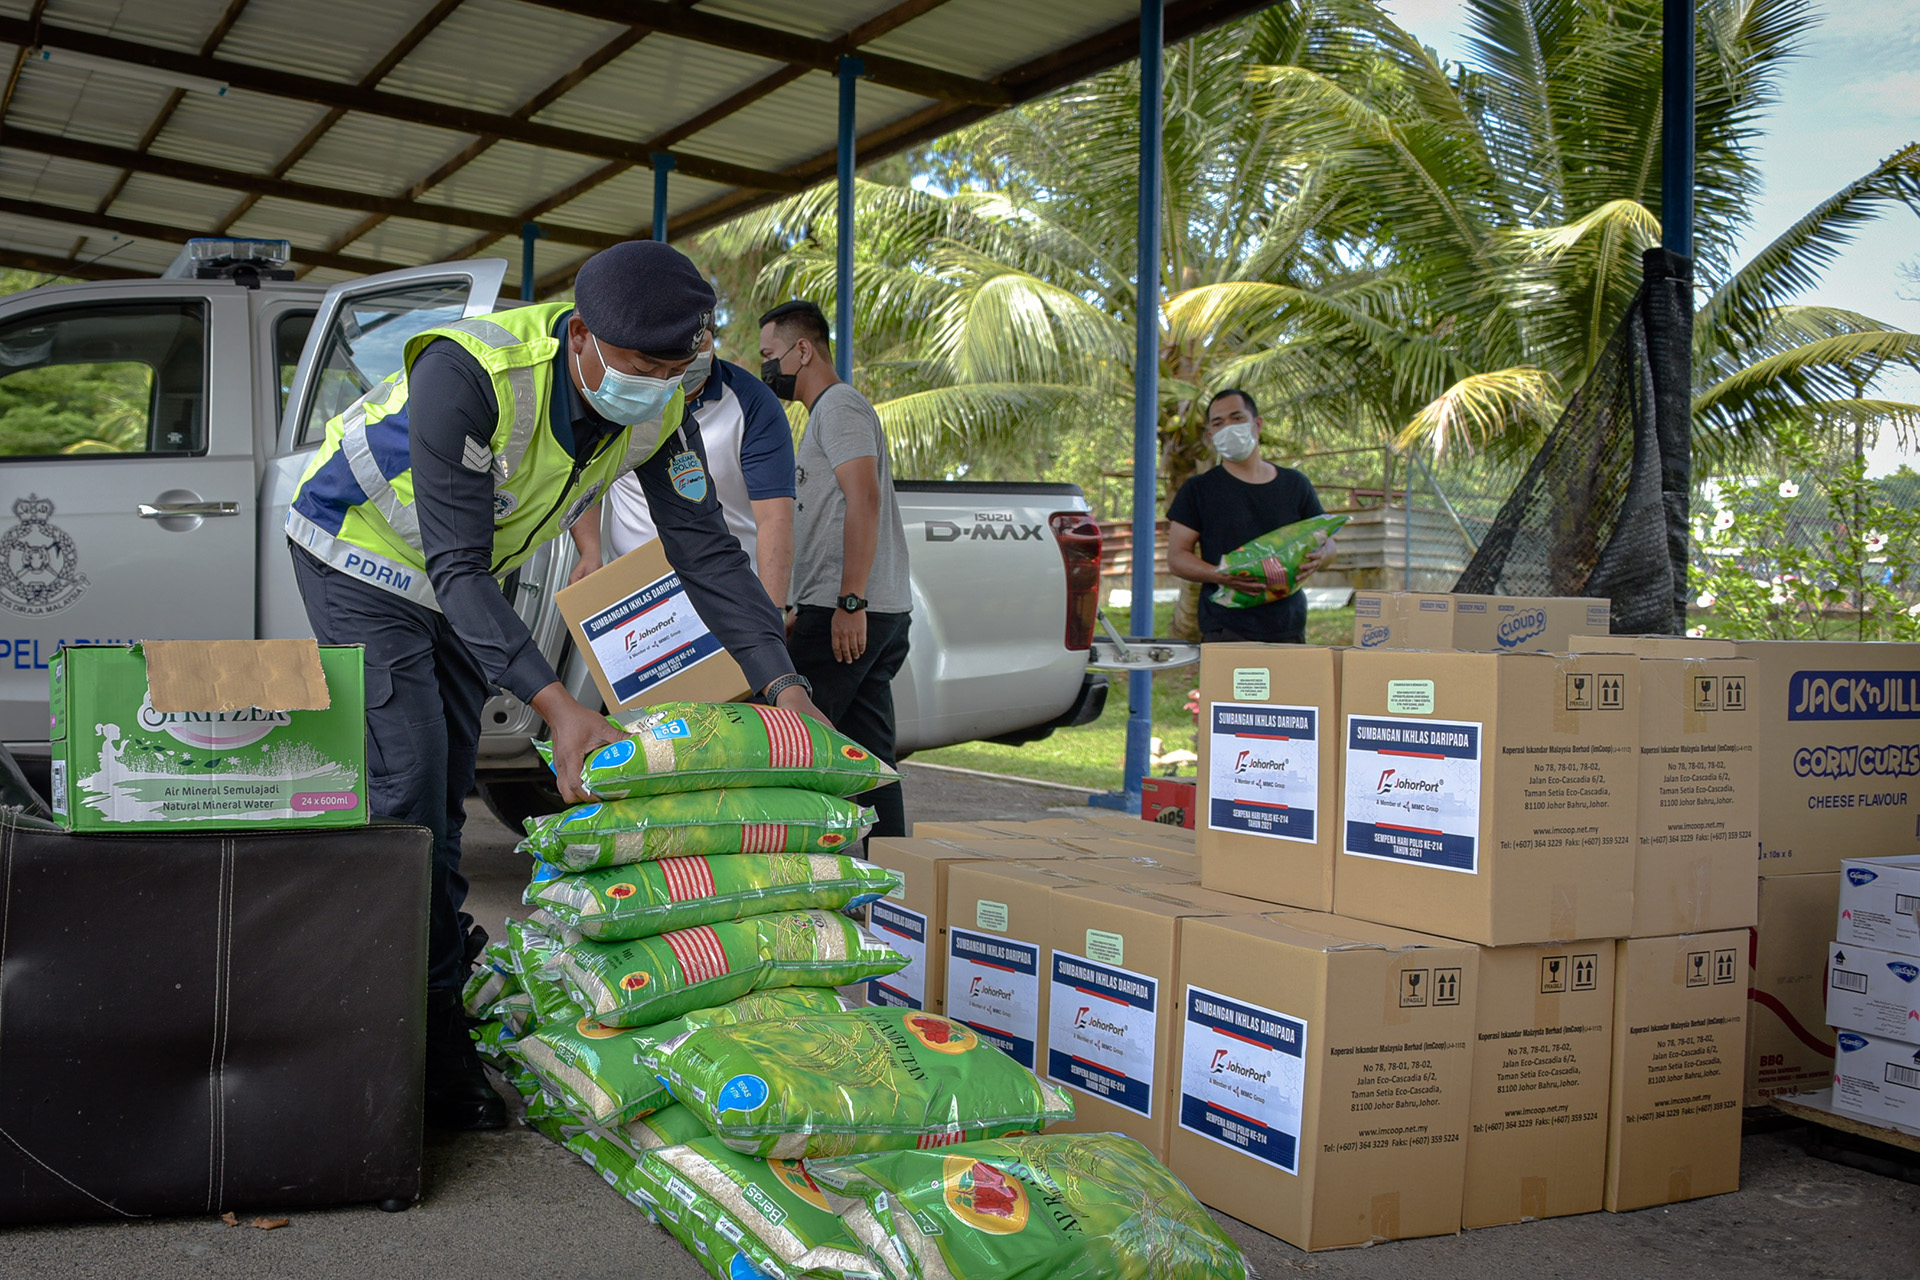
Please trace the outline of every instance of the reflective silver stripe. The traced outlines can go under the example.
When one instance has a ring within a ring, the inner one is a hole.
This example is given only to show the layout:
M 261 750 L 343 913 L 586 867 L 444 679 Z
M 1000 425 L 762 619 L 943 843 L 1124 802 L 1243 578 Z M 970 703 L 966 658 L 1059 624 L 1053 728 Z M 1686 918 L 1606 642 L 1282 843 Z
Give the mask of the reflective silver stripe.
M 465 332 L 491 347 L 498 349 L 514 345 L 523 340 L 502 326 L 484 317 L 473 317 L 438 327 Z
M 656 419 L 650 422 L 631 428 L 629 448 L 622 464 L 622 473 L 629 472 L 655 455 L 665 443 L 670 433 L 666 428 L 663 419 Z
M 290 539 L 333 568 L 357 580 L 407 599 L 437 612 L 440 608 L 425 570 L 400 564 L 384 556 L 353 545 L 329 533 L 297 510 L 290 509 L 285 528 Z
M 513 397 L 513 421 L 506 449 L 495 456 L 495 467 L 503 481 L 510 480 L 524 458 L 539 420 L 539 411 L 534 370 L 530 367 L 522 366 L 506 370 L 505 375 Z
M 348 428 L 342 436 L 340 450 L 361 489 L 381 513 L 395 533 L 417 551 L 423 551 L 417 515 L 412 506 L 399 498 L 373 458 L 367 438 L 367 429 L 364 421 Z
M 397 374 L 373 387 L 360 400 L 363 418 L 365 408 L 384 405 L 398 388 Z

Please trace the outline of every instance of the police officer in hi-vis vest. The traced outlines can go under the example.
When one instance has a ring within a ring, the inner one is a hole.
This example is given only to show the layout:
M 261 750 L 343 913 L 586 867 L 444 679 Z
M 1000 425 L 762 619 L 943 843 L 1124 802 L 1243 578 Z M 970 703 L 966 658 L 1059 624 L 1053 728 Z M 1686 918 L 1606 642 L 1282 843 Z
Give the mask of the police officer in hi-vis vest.
M 467 1033 L 459 996 L 470 962 L 460 852 L 465 800 L 473 783 L 482 705 L 496 685 L 530 703 L 550 727 L 559 786 L 569 804 L 589 799 L 578 782 L 585 753 L 625 736 L 567 692 L 505 596 L 499 580 L 597 504 L 615 478 L 636 471 L 668 555 L 699 614 L 769 701 L 819 716 L 785 649 L 781 619 L 724 519 L 680 382 L 702 380 L 716 296 L 690 260 L 662 242 L 631 240 L 594 255 L 576 276 L 576 302 L 526 306 L 423 331 L 406 343 L 403 368 L 328 423 L 325 442 L 303 478 L 286 521 L 296 576 L 313 629 L 322 644 L 364 644 L 371 812 L 431 828 L 434 835 L 428 978 L 427 1119 L 443 1129 L 498 1128 L 506 1122 L 502 1101 L 489 1085 Z

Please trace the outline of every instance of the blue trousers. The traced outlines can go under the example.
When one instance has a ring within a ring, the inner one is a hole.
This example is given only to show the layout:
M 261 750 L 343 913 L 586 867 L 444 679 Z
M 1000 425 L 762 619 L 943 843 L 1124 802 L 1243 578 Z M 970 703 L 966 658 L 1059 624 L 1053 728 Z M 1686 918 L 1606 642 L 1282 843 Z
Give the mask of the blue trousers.
M 343 574 L 290 544 L 297 582 L 314 633 L 323 645 L 364 645 L 369 796 L 371 814 L 428 828 L 433 833 L 433 859 L 429 909 L 428 990 L 458 990 L 465 981 L 467 937 L 473 919 L 461 910 L 469 887 L 460 869 L 465 802 L 474 782 L 481 712 L 490 687 L 481 669 L 442 614 Z

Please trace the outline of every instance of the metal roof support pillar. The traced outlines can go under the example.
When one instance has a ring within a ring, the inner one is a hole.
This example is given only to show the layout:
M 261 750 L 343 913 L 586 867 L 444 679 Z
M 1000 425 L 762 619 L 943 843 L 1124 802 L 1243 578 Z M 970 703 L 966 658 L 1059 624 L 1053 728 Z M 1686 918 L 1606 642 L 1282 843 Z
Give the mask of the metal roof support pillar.
M 833 339 L 836 373 L 844 381 L 851 381 L 853 363 L 854 215 L 854 178 L 856 139 L 856 84 L 865 69 L 862 59 L 843 55 L 838 62 L 839 94 L 837 194 L 836 310 Z
M 1695 0 L 1663 0 L 1663 93 L 1662 246 L 1670 252 L 1691 259 L 1694 215 L 1695 142 Z
M 656 152 L 650 156 L 654 175 L 654 190 L 651 238 L 663 242 L 668 241 L 668 207 L 669 177 L 675 166 L 675 159 L 670 153 Z
M 1164 41 L 1163 0 L 1141 0 L 1140 43 L 1140 126 L 1135 378 L 1131 634 L 1142 637 L 1153 636 L 1157 507 L 1159 307 L 1163 109 L 1162 92 Z M 1129 678 L 1129 712 L 1124 769 L 1128 812 L 1139 813 L 1142 779 L 1151 769 L 1152 674 L 1134 671 Z
M 545 234 L 535 221 L 523 222 L 521 233 L 523 253 L 522 262 L 521 293 L 523 301 L 531 302 L 536 300 L 535 293 L 536 283 L 535 242 Z

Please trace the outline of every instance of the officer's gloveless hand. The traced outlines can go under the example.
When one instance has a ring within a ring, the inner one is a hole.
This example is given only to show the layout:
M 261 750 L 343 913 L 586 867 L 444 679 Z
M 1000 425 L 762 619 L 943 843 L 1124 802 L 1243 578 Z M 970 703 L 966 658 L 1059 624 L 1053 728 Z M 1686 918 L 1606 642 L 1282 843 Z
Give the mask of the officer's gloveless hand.
M 587 755 L 602 746 L 632 736 L 615 727 L 603 716 L 575 700 L 560 682 L 554 681 L 535 695 L 532 705 L 549 726 L 553 751 L 553 766 L 559 790 L 568 805 L 590 802 L 594 798 L 582 783 L 582 764 Z

